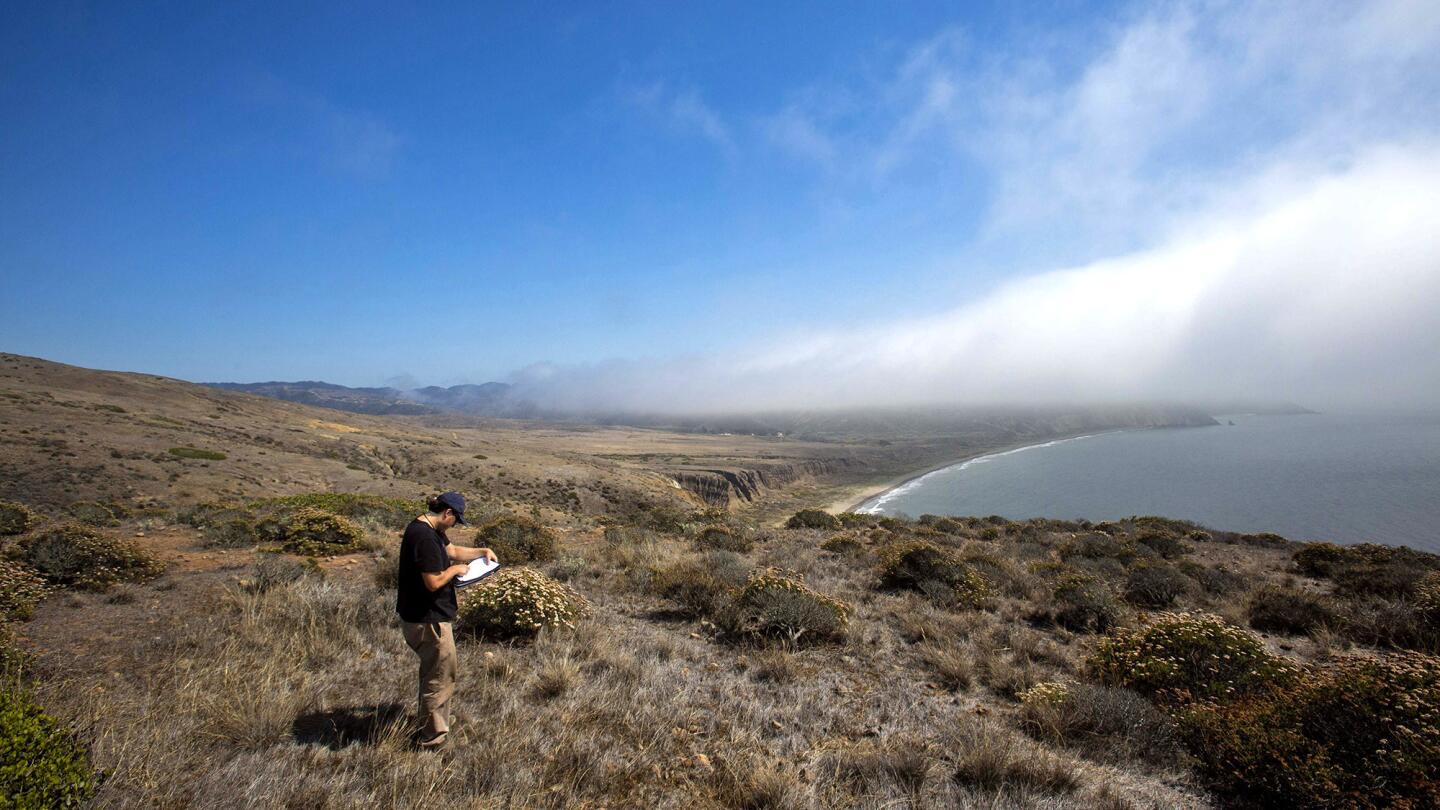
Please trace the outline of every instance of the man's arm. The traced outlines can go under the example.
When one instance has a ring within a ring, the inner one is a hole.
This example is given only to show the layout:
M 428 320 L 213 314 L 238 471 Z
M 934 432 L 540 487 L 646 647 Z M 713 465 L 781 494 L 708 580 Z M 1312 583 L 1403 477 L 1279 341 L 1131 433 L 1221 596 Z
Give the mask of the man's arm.
M 497 561 L 497 557 L 490 548 L 477 548 L 461 546 L 452 543 L 448 548 L 448 554 L 453 559 L 467 563 L 476 559 L 484 558 L 492 562 Z
M 439 572 L 422 572 L 421 577 L 427 589 L 433 592 L 443 587 L 455 577 L 463 573 L 468 569 L 468 565 L 458 564 L 449 567 Z

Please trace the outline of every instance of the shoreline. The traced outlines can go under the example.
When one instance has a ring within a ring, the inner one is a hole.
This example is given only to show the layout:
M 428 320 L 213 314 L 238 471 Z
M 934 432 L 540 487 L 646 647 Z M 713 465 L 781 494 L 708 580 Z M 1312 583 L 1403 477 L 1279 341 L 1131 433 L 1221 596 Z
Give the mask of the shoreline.
M 934 473 L 984 457 L 1004 454 L 1030 448 L 1045 446 L 1052 443 L 1147 428 L 1122 428 L 1095 432 L 1082 432 L 1058 435 L 1042 441 L 1031 441 L 999 446 L 979 451 L 963 457 L 952 459 L 880 484 L 864 487 L 859 495 L 852 494 L 833 502 L 826 507 L 827 511 L 838 513 L 857 512 L 867 503 Z

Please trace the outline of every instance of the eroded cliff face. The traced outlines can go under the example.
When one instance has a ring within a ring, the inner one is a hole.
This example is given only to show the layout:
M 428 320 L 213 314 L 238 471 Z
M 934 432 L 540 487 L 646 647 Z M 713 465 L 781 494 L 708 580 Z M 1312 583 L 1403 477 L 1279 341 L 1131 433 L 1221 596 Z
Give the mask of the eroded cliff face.
M 710 506 L 728 508 L 737 501 L 750 502 L 761 496 L 763 490 L 780 488 L 800 480 L 824 476 L 853 468 L 858 462 L 844 458 L 801 461 L 760 466 L 749 469 L 688 469 L 672 471 L 671 475 L 682 488 L 694 494 Z

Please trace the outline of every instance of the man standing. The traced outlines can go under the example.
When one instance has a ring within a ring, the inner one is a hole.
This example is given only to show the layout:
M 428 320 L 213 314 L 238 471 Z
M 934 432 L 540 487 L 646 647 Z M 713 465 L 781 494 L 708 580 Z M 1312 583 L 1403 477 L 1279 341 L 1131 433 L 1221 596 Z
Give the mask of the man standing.
M 431 498 L 427 505 L 428 513 L 416 517 L 405 529 L 400 549 L 397 583 L 397 608 L 406 642 L 420 658 L 419 681 L 419 716 L 423 726 L 416 741 L 423 748 L 437 748 L 445 744 L 449 726 L 448 703 L 454 691 L 458 661 L 454 642 L 453 625 L 458 608 L 454 578 L 466 572 L 469 562 L 482 557 L 494 562 L 496 558 L 491 549 L 451 546 L 445 531 L 457 524 L 464 525 L 465 500 L 459 493 L 451 491 Z

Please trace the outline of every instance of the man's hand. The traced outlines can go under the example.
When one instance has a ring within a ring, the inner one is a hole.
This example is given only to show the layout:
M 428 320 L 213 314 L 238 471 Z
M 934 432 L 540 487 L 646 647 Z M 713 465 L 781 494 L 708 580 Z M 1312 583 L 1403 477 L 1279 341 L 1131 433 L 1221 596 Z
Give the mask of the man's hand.
M 478 550 L 483 557 L 489 562 L 493 563 L 498 562 L 498 559 L 494 552 L 489 548 L 480 548 Z
M 422 572 L 422 579 L 428 590 L 435 591 L 443 587 L 455 577 L 465 573 L 468 569 L 468 565 L 462 564 L 455 564 L 438 573 Z

